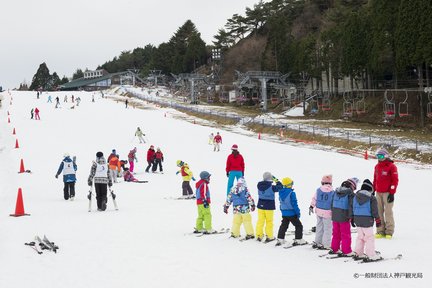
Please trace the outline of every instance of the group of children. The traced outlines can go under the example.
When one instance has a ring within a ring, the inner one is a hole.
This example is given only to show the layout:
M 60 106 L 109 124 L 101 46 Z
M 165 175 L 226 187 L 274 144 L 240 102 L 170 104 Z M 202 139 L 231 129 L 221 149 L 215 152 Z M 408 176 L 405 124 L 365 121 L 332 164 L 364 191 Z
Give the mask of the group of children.
M 375 251 L 375 239 L 373 231 L 374 222 L 378 228 L 382 224 L 378 215 L 377 201 L 373 193 L 373 185 L 370 180 L 365 179 L 362 184 L 360 190 L 356 191 L 359 180 L 355 177 L 343 181 L 340 187 L 333 189 L 332 182 L 332 175 L 324 175 L 321 180 L 321 185 L 314 194 L 309 209 L 309 214 L 316 212 L 317 220 L 315 240 L 312 244 L 313 249 L 329 250 L 329 254 L 336 254 L 341 257 L 353 257 L 357 260 L 372 261 L 382 260 L 381 256 Z M 233 219 L 231 233 L 231 237 L 240 238 L 240 227 L 243 223 L 246 234 L 242 241 L 256 238 L 258 241 L 267 243 L 276 240 L 276 246 L 289 245 L 295 246 L 308 244 L 303 238 L 303 226 L 300 220 L 301 215 L 295 191 L 293 187 L 294 183 L 288 176 L 279 181 L 269 172 L 264 172 L 262 181 L 257 183 L 258 195 L 258 203 L 256 204 L 249 190 L 244 177 L 240 178 L 230 191 L 222 210 L 227 214 L 229 207 L 233 205 Z M 198 215 L 194 232 L 211 234 L 217 232 L 212 228 L 210 206 L 211 201 L 209 185 L 211 174 L 204 170 L 200 175 L 200 180 L 196 184 L 196 201 L 198 208 Z M 276 239 L 273 234 L 273 220 L 276 207 L 276 193 L 280 194 L 278 197 L 282 219 Z M 291 243 L 287 243 L 284 238 L 290 223 L 295 227 L 295 240 Z M 351 248 L 351 226 L 357 227 L 357 238 L 354 252 Z M 191 195 L 189 182 L 191 178 L 187 178 L 183 183 L 183 191 L 183 195 Z M 250 213 L 254 211 L 258 209 L 258 217 L 255 234 Z M 184 170 L 186 164 L 179 160 L 176 164 Z M 188 171 L 181 176 L 192 177 L 192 172 Z

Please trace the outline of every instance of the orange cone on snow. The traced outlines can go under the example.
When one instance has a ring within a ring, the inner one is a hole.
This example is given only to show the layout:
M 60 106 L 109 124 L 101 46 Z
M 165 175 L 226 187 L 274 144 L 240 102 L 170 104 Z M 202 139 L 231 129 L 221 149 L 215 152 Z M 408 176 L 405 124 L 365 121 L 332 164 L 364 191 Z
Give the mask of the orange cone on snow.
M 15 148 L 19 148 L 18 140 L 16 138 L 16 141 Z
M 18 192 L 16 204 L 15 213 L 14 214 L 10 214 L 10 216 L 18 217 L 21 216 L 28 216 L 31 214 L 26 214 L 24 211 L 24 207 L 22 193 L 22 189 L 20 188 L 19 187 Z
M 13 130 L 13 135 L 15 135 L 16 134 L 15 127 Z
M 364 157 L 365 160 L 368 160 L 368 152 L 369 151 L 365 150 Z
M 19 173 L 24 173 L 25 171 L 23 160 L 22 158 L 20 164 L 20 169 Z

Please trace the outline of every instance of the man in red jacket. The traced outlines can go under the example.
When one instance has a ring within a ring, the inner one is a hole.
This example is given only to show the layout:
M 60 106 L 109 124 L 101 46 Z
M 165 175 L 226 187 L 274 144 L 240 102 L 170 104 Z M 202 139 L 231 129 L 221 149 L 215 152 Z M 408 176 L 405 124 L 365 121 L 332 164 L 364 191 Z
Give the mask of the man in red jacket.
M 393 212 L 394 197 L 398 184 L 398 170 L 394 163 L 390 158 L 389 153 L 384 149 L 380 149 L 376 154 L 378 161 L 375 167 L 373 185 L 376 195 L 378 206 L 378 213 L 381 220 L 381 226 L 377 228 L 376 238 L 382 238 L 391 239 L 394 233 L 395 221 L 394 223 Z
M 155 157 L 155 152 L 154 147 L 155 146 L 151 145 L 147 152 L 147 159 L 148 165 L 144 172 L 146 172 L 148 173 L 150 168 L 154 169 L 151 167 L 154 165 Z
M 228 195 L 234 183 L 234 179 L 239 179 L 244 176 L 244 171 L 245 167 L 244 160 L 242 156 L 238 151 L 238 147 L 235 143 L 231 148 L 232 152 L 227 158 L 226 167 L 226 173 L 228 178 L 227 191 L 227 195 Z

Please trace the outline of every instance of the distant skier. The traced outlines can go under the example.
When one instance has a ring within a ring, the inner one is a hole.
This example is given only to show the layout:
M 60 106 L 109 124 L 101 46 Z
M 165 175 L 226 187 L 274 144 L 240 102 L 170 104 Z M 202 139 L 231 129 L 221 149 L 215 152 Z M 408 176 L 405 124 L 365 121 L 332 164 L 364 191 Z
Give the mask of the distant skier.
M 31 119 L 33 119 L 34 115 L 34 108 L 32 108 L 31 111 Z
M 155 146 L 151 145 L 147 152 L 147 161 L 148 165 L 145 170 L 148 174 L 150 167 L 151 169 L 154 164 L 155 158 L 155 152 L 154 147 Z
M 57 179 L 61 172 L 62 174 L 63 172 L 64 192 L 64 199 L 66 200 L 70 199 L 72 201 L 74 200 L 75 194 L 75 188 L 76 176 L 77 166 L 75 162 L 70 158 L 70 154 L 66 153 L 65 152 L 64 158 L 61 163 L 55 176 Z
M 40 95 L 39 91 L 37 91 L 37 99 L 39 99 L 39 95 Z
M 108 160 L 110 174 L 114 183 L 117 183 L 117 178 L 121 169 L 121 164 L 118 155 L 112 155 L 114 156 L 109 155 L 111 156 L 109 162 Z
M 137 149 L 135 146 L 134 149 L 130 150 L 129 154 L 128 155 L 128 160 L 130 168 L 129 169 L 132 174 L 134 171 L 134 161 L 138 162 L 138 160 L 136 156 Z
M 214 151 L 220 151 L 220 146 L 222 143 L 222 138 L 219 133 L 218 131 L 217 133 L 213 140 L 214 147 Z
M 227 189 L 227 196 L 230 191 L 233 185 L 234 181 L 234 179 L 239 179 L 240 177 L 244 177 L 244 171 L 245 167 L 244 160 L 242 156 L 239 152 L 238 149 L 238 145 L 234 144 L 231 148 L 232 152 L 227 158 L 226 167 L 226 174 L 228 178 Z
M 91 187 L 94 181 L 96 196 L 98 211 L 105 211 L 107 204 L 107 186 L 112 187 L 112 180 L 111 176 L 109 172 L 108 166 L 102 152 L 96 152 L 96 161 L 93 161 L 89 177 L 88 178 L 88 185 Z
M 47 103 L 52 103 L 52 99 L 51 95 L 48 95 L 48 98 Z
M 76 101 L 78 107 L 81 101 L 81 98 L 79 97 L 77 97 L 76 100 Z
M 208 140 L 208 144 L 211 145 L 213 145 L 214 137 L 214 133 L 211 133 L 209 136 Z
M 35 113 L 35 120 L 40 120 L 40 117 L 39 112 L 40 112 L 38 108 L 36 107 L 34 111 Z
M 126 99 L 125 102 L 125 107 L 127 110 L 128 106 L 128 99 Z
M 137 127 L 137 129 L 135 133 L 135 136 L 137 136 L 141 144 L 142 143 L 146 143 L 146 142 L 143 137 L 144 136 L 146 135 L 141 131 L 140 127 Z
M 56 102 L 55 108 L 61 107 L 60 106 L 60 101 L 58 96 L 55 98 Z
M 71 102 L 74 103 L 75 99 L 73 94 L 71 97 Z
M 95 102 L 94 93 L 92 95 L 92 102 Z
M 200 178 L 201 180 L 196 183 L 196 202 L 198 209 L 198 216 L 196 220 L 195 231 L 193 232 L 200 233 L 212 233 L 216 232 L 212 229 L 212 217 L 210 209 L 211 200 L 210 195 L 210 191 L 208 186 L 210 181 L 211 174 L 205 170 L 200 173 Z
M 242 176 L 238 181 L 235 187 L 233 187 L 228 195 L 225 203 L 223 207 L 224 214 L 227 214 L 230 205 L 233 204 L 233 219 L 231 236 L 235 238 L 240 237 L 240 232 L 241 224 L 243 224 L 246 232 L 245 240 L 254 239 L 254 231 L 252 223 L 252 218 L 249 212 L 255 210 L 255 204 L 253 199 L 248 190 L 245 179 Z
M 178 159 L 177 163 L 177 167 L 180 167 L 180 170 L 176 172 L 176 175 L 180 173 L 183 179 L 182 186 L 182 198 L 190 199 L 195 198 L 193 195 L 193 191 L 190 185 L 190 180 L 196 181 L 195 180 L 195 179 L 192 172 L 189 167 L 188 164 Z
M 67 95 L 65 95 L 64 98 L 64 102 L 68 103 L 66 102 L 68 102 L 67 97 Z
M 163 173 L 163 171 L 162 162 L 164 161 L 164 157 L 162 152 L 160 148 L 158 147 L 156 151 L 155 156 L 154 164 L 152 170 L 153 173 L 156 172 L 156 171 L 159 166 L 159 172 Z

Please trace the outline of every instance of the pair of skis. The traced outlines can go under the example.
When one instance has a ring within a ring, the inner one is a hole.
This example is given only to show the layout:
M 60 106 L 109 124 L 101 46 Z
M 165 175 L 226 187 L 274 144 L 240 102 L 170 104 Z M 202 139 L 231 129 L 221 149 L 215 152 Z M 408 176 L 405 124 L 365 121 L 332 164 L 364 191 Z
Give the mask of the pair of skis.
M 48 250 L 52 252 L 57 253 L 57 250 L 60 248 L 53 242 L 49 241 L 45 234 L 42 240 L 38 235 L 36 235 L 34 241 L 27 243 L 24 244 L 35 250 L 39 255 L 42 254 L 43 254 L 43 250 Z
M 89 201 L 88 210 L 88 212 L 91 212 L 92 197 L 93 191 L 93 186 L 91 186 L 87 197 Z M 112 198 L 115 210 L 118 210 L 118 208 L 116 200 L 116 194 L 114 194 L 114 191 L 110 188 L 109 187 L 109 191 Z

